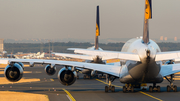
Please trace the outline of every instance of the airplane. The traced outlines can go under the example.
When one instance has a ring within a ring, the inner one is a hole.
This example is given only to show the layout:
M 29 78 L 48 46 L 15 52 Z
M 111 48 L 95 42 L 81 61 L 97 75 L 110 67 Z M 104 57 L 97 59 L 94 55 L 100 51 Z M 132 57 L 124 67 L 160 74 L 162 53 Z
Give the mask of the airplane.
M 22 57 L 22 59 L 28 59 L 33 58 L 38 59 L 36 58 L 40 59 L 38 58 L 44 58 L 45 53 L 44 52 L 42 53 L 38 52 L 35 54 L 36 53 L 31 53 Z
M 92 74 L 98 71 L 108 74 L 108 86 L 105 86 L 105 92 L 112 91 L 110 92 L 115 92 L 115 88 L 111 83 L 117 78 L 119 78 L 120 82 L 125 84 L 125 86 L 123 86 L 123 92 L 132 91 L 133 93 L 134 89 L 134 88 L 138 88 L 140 87 L 142 83 L 148 83 L 153 84 L 153 86 L 149 86 L 149 92 L 156 91 L 160 92 L 161 88 L 155 84 L 162 83 L 164 79 L 163 78 L 165 77 L 171 85 L 167 85 L 167 90 L 168 92 L 172 90 L 176 92 L 177 90 L 177 86 L 173 84 L 174 73 L 180 72 L 180 64 L 173 64 L 173 62 L 165 65 L 162 65 L 162 61 L 167 60 L 167 61 L 171 60 L 175 61 L 179 59 L 180 57 L 180 51 L 175 51 L 161 52 L 161 51 L 158 45 L 153 40 L 149 39 L 149 30 L 148 23 L 150 18 L 151 20 L 152 16 L 152 5 L 151 0 L 145 0 L 145 11 L 144 24 L 143 37 L 130 39 L 130 40 L 125 43 L 121 51 L 122 52 L 114 51 L 97 50 L 77 49 L 73 49 L 76 51 L 80 53 L 85 53 L 91 55 L 105 56 L 107 57 L 116 58 L 124 60 L 125 61 L 121 61 L 121 66 L 107 65 L 103 64 L 99 64 L 79 62 L 65 61 L 52 60 L 30 59 L 0 59 L 1 64 L 2 63 L 9 63 L 6 67 L 4 71 L 5 77 L 10 81 L 15 82 L 21 79 L 23 74 L 23 64 L 21 63 L 28 63 L 32 66 L 35 64 L 49 64 L 44 69 L 51 68 L 55 71 L 56 65 L 60 65 L 64 66 L 58 73 L 58 78 L 61 84 L 68 86 L 73 84 L 76 80 L 76 67 L 80 68 L 93 69 Z M 54 73 L 54 71 L 46 71 L 49 73 Z
M 91 63 L 105 64 L 109 64 L 110 66 L 110 63 L 106 63 L 107 58 L 108 59 L 112 59 L 111 58 L 103 57 L 99 57 L 98 55 L 94 56 L 88 55 L 72 54 L 66 53 L 59 53 L 54 52 L 50 53 L 53 54 L 57 56 L 60 56 L 74 58 L 83 59 L 86 61 L 84 62 Z M 98 42 L 98 36 L 100 36 L 100 23 L 99 10 L 99 6 L 97 6 L 97 10 L 96 21 L 96 26 L 95 41 L 95 46 L 93 46 L 86 49 L 93 50 L 103 50 L 103 49 L 99 47 Z M 84 75 L 83 79 L 84 77 L 84 79 L 91 78 L 96 75 L 91 75 L 91 71 L 93 71 L 89 69 L 75 68 L 79 70 L 77 71 L 81 71 Z M 104 73 L 102 73 L 100 72 L 95 74 L 99 74 L 98 77 L 99 78 L 103 78 L 101 77 L 106 76 L 102 74 Z M 115 63 L 111 63 L 111 65 L 116 64 L 116 65 L 120 65 L 120 62 L 117 63 L 116 61 Z
M 14 54 L 8 54 L 7 51 L 4 51 L 0 53 L 0 58 L 19 58 Z

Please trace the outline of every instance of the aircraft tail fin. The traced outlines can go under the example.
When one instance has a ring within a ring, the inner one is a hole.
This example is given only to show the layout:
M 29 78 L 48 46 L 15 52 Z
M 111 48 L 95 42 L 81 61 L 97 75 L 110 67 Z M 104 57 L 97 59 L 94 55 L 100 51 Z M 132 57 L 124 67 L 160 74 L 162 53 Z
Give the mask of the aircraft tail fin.
M 143 37 L 143 42 L 147 44 L 148 44 L 149 40 L 149 24 L 148 19 L 151 19 L 152 17 L 152 4 L 151 0 L 145 0 L 145 11 L 144 24 Z
M 97 10 L 96 19 L 96 31 L 95 44 L 95 49 L 98 50 L 99 49 L 98 44 L 98 36 L 100 36 L 100 25 L 99 12 L 99 6 L 97 6 Z

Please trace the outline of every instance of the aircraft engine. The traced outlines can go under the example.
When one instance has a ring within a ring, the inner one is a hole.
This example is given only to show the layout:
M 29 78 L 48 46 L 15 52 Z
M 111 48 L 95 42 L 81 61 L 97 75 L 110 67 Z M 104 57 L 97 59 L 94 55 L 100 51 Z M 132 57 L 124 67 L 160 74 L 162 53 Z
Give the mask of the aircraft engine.
M 72 71 L 71 68 L 72 67 L 66 67 L 68 68 L 63 67 L 59 72 L 58 74 L 58 78 L 61 84 L 68 86 L 71 85 L 76 81 L 77 75 L 76 71 Z
M 45 68 L 45 72 L 49 75 L 54 75 L 56 71 L 56 67 L 54 65 L 52 68 L 50 64 L 48 64 Z
M 15 63 L 7 66 L 6 67 L 4 71 L 5 76 L 9 81 L 14 82 L 18 81 L 22 78 L 23 74 L 23 68 L 19 63 Z
M 23 68 L 24 71 L 24 64 L 20 62 L 17 63 Z
M 24 64 L 20 62 L 18 62 L 19 65 L 23 68 L 24 68 Z
M 97 55 L 94 59 L 93 57 L 93 61 L 89 62 L 92 63 L 104 64 L 106 63 L 102 60 L 103 59 L 98 56 Z
M 175 64 L 173 60 L 169 60 L 165 62 L 164 65 Z

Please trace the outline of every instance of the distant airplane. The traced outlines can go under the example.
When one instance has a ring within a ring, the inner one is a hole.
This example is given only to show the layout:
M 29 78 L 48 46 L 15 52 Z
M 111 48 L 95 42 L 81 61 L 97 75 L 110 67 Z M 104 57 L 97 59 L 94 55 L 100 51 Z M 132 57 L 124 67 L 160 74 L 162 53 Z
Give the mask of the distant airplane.
M 37 59 L 44 58 L 45 53 L 44 52 L 42 53 L 38 52 L 35 54 L 36 53 L 31 53 L 27 55 L 23 56 L 22 55 L 22 59 Z
M 74 54 L 62 53 L 58 53 L 54 52 L 51 54 L 57 55 L 55 56 L 60 56 L 74 58 L 82 59 L 87 60 L 84 62 L 91 63 L 106 64 L 106 60 L 108 59 L 112 59 L 111 58 L 103 57 L 101 57 L 97 55 L 93 56 L 95 55 L 86 55 Z M 91 47 L 90 47 L 86 49 L 93 50 L 101 50 L 103 49 L 99 47 L 98 40 L 98 36 L 100 36 L 100 23 L 99 10 L 99 6 L 97 6 L 97 11 L 96 22 L 96 26 L 95 41 L 95 45 Z M 91 72 L 94 70 L 88 69 L 76 68 L 81 71 L 82 71 L 82 72 L 84 75 L 83 79 L 84 77 L 84 79 L 89 78 L 93 77 L 91 76 L 96 76 L 91 74 Z M 100 78 L 102 78 L 103 74 L 104 73 L 100 72 L 95 74 L 101 74 L 97 76 Z M 119 64 L 120 66 L 120 61 Z M 112 63 L 111 64 L 112 66 Z
M 151 10 L 152 5 L 151 0 L 145 0 L 145 11 L 144 26 L 143 37 L 130 39 L 130 40 L 125 43 L 123 47 L 121 52 L 115 51 L 96 50 L 80 49 L 72 49 L 76 52 L 89 55 L 95 55 L 121 59 L 121 66 L 117 66 L 101 64 L 87 63 L 79 62 L 65 61 L 51 60 L 29 59 L 0 59 L 1 64 L 2 63 L 6 62 L 10 63 L 8 64 L 4 71 L 5 75 L 8 80 L 13 82 L 17 81 L 21 79 L 23 74 L 23 67 L 22 62 L 28 63 L 32 66 L 37 63 L 42 64 L 49 64 L 46 66 L 50 66 L 50 68 L 56 68 L 56 65 L 60 65 L 65 66 L 59 71 L 58 76 L 58 78 L 61 84 L 68 86 L 68 85 L 72 85 L 76 80 L 77 75 L 76 72 L 76 67 L 80 68 L 84 68 L 93 70 L 92 74 L 96 72 L 96 71 L 105 73 L 109 75 L 108 77 L 109 85 L 105 87 L 105 92 L 111 91 L 113 92 L 115 91 L 115 87 L 110 84 L 117 78 L 119 78 L 120 82 L 126 84 L 123 88 L 123 92 L 130 91 L 134 92 L 134 88 L 140 88 L 142 83 L 148 83 L 153 84 L 153 86 L 149 86 L 149 91 L 151 92 L 154 90 L 160 92 L 160 86 L 157 86 L 157 83 L 162 83 L 164 79 L 163 80 L 164 76 L 170 84 L 171 85 L 167 85 L 167 90 L 168 92 L 172 90 L 176 92 L 177 90 L 177 86 L 173 84 L 174 73 L 180 72 L 180 64 L 173 64 L 173 62 L 167 63 L 166 65 L 162 65 L 162 61 L 165 60 L 169 61 L 171 60 L 175 61 L 180 58 L 180 51 L 175 51 L 161 52 L 160 48 L 159 47 L 154 41 L 149 39 L 149 31 L 148 20 L 152 18 L 152 8 Z M 51 71 L 52 73 L 55 71 Z
M 1 58 L 19 58 L 14 54 L 8 54 L 7 51 L 3 51 L 0 55 Z

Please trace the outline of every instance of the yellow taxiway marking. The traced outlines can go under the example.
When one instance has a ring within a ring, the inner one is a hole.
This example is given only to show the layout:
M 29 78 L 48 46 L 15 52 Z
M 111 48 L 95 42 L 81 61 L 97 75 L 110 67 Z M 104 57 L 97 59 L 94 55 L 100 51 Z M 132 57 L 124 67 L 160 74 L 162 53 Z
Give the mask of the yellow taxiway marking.
M 148 94 L 141 91 L 139 92 L 145 95 L 155 99 L 159 101 L 164 101 L 160 99 Z
M 23 71 L 23 73 L 43 73 L 39 71 L 34 72 L 30 71 Z M 0 71 L 0 74 L 4 74 L 4 71 Z
M 0 68 L 4 68 L 9 64 L 0 64 Z M 31 67 L 28 65 L 24 65 L 24 67 Z
M 108 85 L 109 84 L 101 80 L 97 79 L 96 80 L 98 81 Z M 116 87 L 123 88 L 122 86 L 119 86 L 111 84 L 112 85 Z
M 164 101 L 151 95 L 141 91 L 139 92 L 145 95 L 150 97 L 159 101 Z M 109 84 L 101 80 L 97 79 L 96 80 L 98 81 L 108 85 Z M 117 87 L 122 88 L 122 86 L 113 85 L 112 83 L 113 86 Z
M 68 93 L 68 95 L 72 101 L 76 101 L 73 97 L 67 90 L 63 89 L 66 93 L 67 95 Z
M 23 73 L 32 73 L 32 71 L 23 71 Z
M 180 72 L 176 73 L 174 74 L 180 74 Z
M 180 77 L 175 76 L 176 77 L 172 79 L 174 80 L 180 80 Z M 164 79 L 166 79 L 165 77 Z
M 40 94 L 36 94 L 28 93 L 18 92 L 4 91 L 0 91 L 0 99 L 1 97 L 0 101 L 49 101 L 49 99 L 47 95 Z
M 32 71 L 23 71 L 23 73 L 32 73 Z M 0 74 L 4 74 L 4 71 L 0 71 Z
M 4 71 L 0 71 L 0 74 L 4 74 Z
M 0 84 L 6 84 L 19 83 L 24 83 L 33 82 L 37 82 L 41 80 L 37 78 L 27 79 L 23 78 L 17 82 L 12 82 L 8 81 L 5 77 L 0 77 L 0 82 L 1 80 Z
M 54 81 L 54 79 L 49 79 L 52 81 Z

